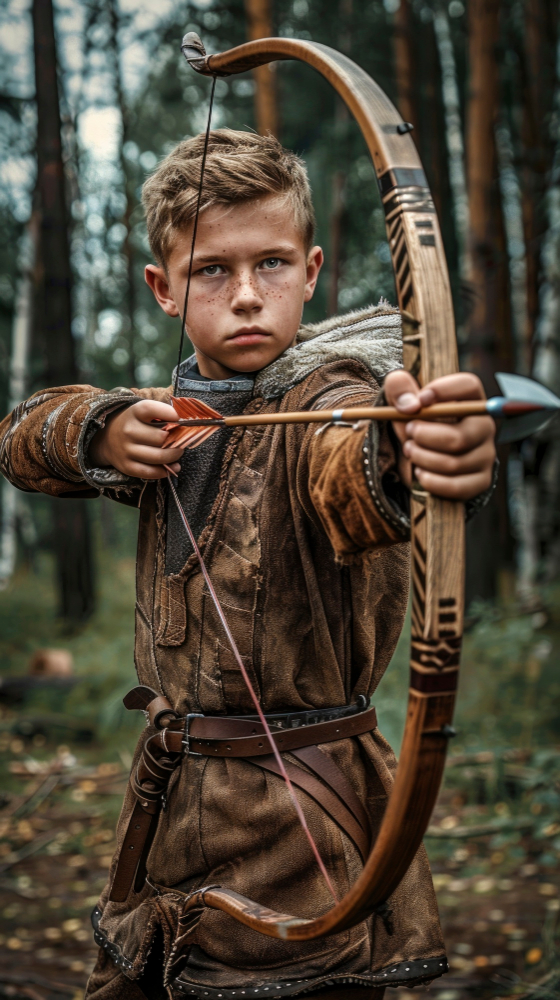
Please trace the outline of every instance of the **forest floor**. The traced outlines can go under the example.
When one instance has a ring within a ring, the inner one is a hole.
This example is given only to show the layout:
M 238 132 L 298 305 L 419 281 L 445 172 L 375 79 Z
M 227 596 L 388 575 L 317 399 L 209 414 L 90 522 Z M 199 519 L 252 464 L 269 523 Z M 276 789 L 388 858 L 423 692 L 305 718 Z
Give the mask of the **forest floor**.
M 116 553 L 102 569 L 100 607 L 86 627 L 73 635 L 64 634 L 55 619 L 48 560 L 33 572 L 23 569 L 0 598 L 0 654 L 3 677 L 23 678 L 31 655 L 41 646 L 69 649 L 76 664 L 76 683 L 63 689 L 39 690 L 19 700 L 0 695 L 0 954 L 0 996 L 20 1000 L 78 1000 L 95 959 L 90 914 L 103 887 L 114 846 L 114 830 L 134 745 L 143 720 L 120 709 L 122 694 L 134 684 L 132 660 L 133 559 Z M 556 671 L 560 641 L 560 610 L 538 620 L 481 609 L 466 643 L 464 676 L 458 710 L 459 736 L 449 758 L 444 786 L 426 838 L 451 970 L 426 990 L 436 1000 L 522 996 L 543 1000 L 560 995 L 560 962 L 555 948 L 560 912 L 560 758 Z M 376 701 L 383 729 L 398 747 L 405 705 L 406 677 L 406 642 L 404 638 Z M 399 989 L 388 994 L 400 1000 L 411 994 Z
M 69 747 L 59 747 L 58 754 L 47 761 L 44 773 L 29 773 L 31 749 L 20 736 L 11 737 L 7 750 L 12 771 L 20 780 L 19 789 L 0 816 L 2 838 L 0 864 L 0 996 L 46 1000 L 82 997 L 85 980 L 95 960 L 90 915 L 103 887 L 114 847 L 114 824 L 128 775 L 119 763 L 88 764 Z M 462 806 L 449 779 L 435 811 L 427 841 L 451 971 L 427 990 L 440 1000 L 460 1000 L 469 996 L 556 995 L 557 962 L 555 940 L 560 908 L 560 875 L 555 855 L 543 863 L 543 840 L 530 813 L 526 819 L 482 806 Z M 514 845 L 525 853 L 521 865 L 494 844 L 515 830 L 521 835 Z M 547 841 L 554 837 L 560 826 L 550 823 L 543 833 Z

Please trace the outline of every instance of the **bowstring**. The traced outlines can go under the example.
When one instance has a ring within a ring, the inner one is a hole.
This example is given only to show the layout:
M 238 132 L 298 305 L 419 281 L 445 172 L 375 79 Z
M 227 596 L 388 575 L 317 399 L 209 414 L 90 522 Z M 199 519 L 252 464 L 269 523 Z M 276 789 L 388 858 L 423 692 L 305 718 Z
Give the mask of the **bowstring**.
M 177 396 L 178 389 L 179 373 L 184 346 L 187 312 L 191 281 L 195 246 L 199 219 L 205 169 L 210 133 L 216 82 L 217 77 L 213 76 L 209 104 L 209 108 L 203 150 L 193 230 L 191 245 L 189 265 L 183 310 L 178 357 L 173 390 L 173 395 Z
M 182 522 L 197 558 L 213 602 L 245 684 L 267 737 L 281 774 L 284 780 L 299 821 L 308 841 L 317 864 L 335 903 L 339 903 L 337 896 L 294 789 L 283 760 L 274 740 L 269 726 L 232 634 L 223 610 L 210 578 L 204 561 L 178 495 L 172 478 L 175 474 L 169 467 L 165 466 L 170 488 Z M 208 149 L 216 81 L 213 76 L 203 151 L 191 246 L 189 265 L 183 310 L 179 350 L 173 390 L 173 395 L 177 396 L 180 367 L 186 331 L 186 321 L 195 247 L 202 196 L 205 167 Z

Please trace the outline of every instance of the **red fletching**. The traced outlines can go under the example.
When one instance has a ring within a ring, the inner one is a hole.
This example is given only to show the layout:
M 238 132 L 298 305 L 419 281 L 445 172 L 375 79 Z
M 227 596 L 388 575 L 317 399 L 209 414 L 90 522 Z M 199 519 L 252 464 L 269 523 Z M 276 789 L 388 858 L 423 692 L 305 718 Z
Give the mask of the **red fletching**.
M 222 419 L 222 415 L 202 401 L 189 397 L 172 397 L 171 403 L 180 418 L 185 419 L 209 418 Z
M 176 447 L 185 447 L 191 449 L 195 448 L 208 439 L 221 426 L 199 426 L 187 427 L 170 422 L 162 425 L 162 429 L 170 432 L 163 448 Z M 171 402 L 180 419 L 191 419 L 195 420 L 206 419 L 223 420 L 221 414 L 203 402 L 189 397 L 172 397 Z

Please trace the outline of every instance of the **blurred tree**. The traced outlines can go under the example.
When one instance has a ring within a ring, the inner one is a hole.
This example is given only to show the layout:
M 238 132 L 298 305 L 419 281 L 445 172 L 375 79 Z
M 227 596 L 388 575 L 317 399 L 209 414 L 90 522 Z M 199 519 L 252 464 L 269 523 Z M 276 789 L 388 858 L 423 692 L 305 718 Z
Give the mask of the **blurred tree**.
M 344 169 L 335 169 L 332 178 L 332 201 L 330 215 L 329 250 L 328 270 L 329 280 L 327 307 L 329 315 L 335 315 L 338 311 L 338 304 L 342 256 L 344 251 L 343 244 L 343 235 L 345 219 L 345 195 L 347 164 Z M 338 23 L 340 48 L 346 55 L 351 56 L 352 40 L 353 0 L 339 0 L 339 12 Z M 335 121 L 339 128 L 344 128 L 348 122 L 350 117 L 346 104 L 338 98 L 335 98 Z
M 532 325 L 522 335 L 517 303 L 514 341 L 509 303 L 516 293 L 507 272 L 519 283 L 523 253 L 517 233 L 521 191 L 531 322 L 538 329 L 538 373 L 553 354 L 558 298 L 555 260 L 558 224 L 552 210 L 556 182 L 551 169 L 557 113 L 553 108 L 556 5 L 546 0 L 399 0 L 338 0 L 330 17 L 318 0 L 180 0 L 169 15 L 118 4 L 120 0 L 91 0 L 83 9 L 84 65 L 78 72 L 65 57 L 65 26 L 60 20 L 60 79 L 80 123 L 98 118 L 100 131 L 116 140 L 102 152 L 80 127 L 74 169 L 80 183 L 66 189 L 72 203 L 71 255 L 74 272 L 74 345 L 80 347 L 80 368 L 92 383 L 108 388 L 116 384 L 167 384 L 175 359 L 177 325 L 158 310 L 141 280 L 142 267 L 150 259 L 140 205 L 142 181 L 175 142 L 204 128 L 209 84 L 190 70 L 178 54 L 183 32 L 197 30 L 211 52 L 263 35 L 308 38 L 345 51 L 373 76 L 415 126 L 414 134 L 436 203 L 450 268 L 460 334 L 467 336 L 462 364 L 481 371 L 490 389 L 493 370 L 520 364 L 520 335 L 529 354 Z M 318 240 L 327 252 L 315 298 L 306 306 L 305 321 L 319 320 L 330 312 L 363 306 L 384 295 L 394 300 L 392 269 L 374 171 L 359 131 L 326 82 L 301 63 L 279 62 L 260 87 L 249 74 L 217 81 L 214 126 L 276 130 L 281 116 L 283 142 L 303 156 L 311 178 L 318 223 Z M 490 596 L 496 588 L 495 563 L 509 558 L 508 518 L 503 494 L 500 507 L 478 518 L 472 527 L 472 593 Z M 21 89 L 16 100 L 1 70 L 0 89 L 7 92 L 0 108 L 4 128 L 0 156 L 20 156 L 35 122 L 25 115 Z M 18 258 L 0 246 L 0 350 L 6 364 Z M 547 487 L 547 499 L 536 505 L 540 556 L 554 543 L 539 533 L 556 494 Z M 22 229 L 13 208 L 3 200 L 0 215 L 12 244 Z M 560 481 L 552 463 L 534 466 L 537 480 L 546 473 L 548 483 Z M 7 380 L 0 371 L 0 390 L 6 395 Z M 472 202 L 468 234 L 468 191 Z
M 507 261 L 502 210 L 499 188 L 495 136 L 494 132 L 499 112 L 499 85 L 497 51 L 500 20 L 500 0 L 471 0 L 468 10 L 469 26 L 469 88 L 466 135 L 466 156 L 469 205 L 469 234 L 468 238 L 469 276 L 472 287 L 472 310 L 469 319 L 469 368 L 479 374 L 488 390 L 494 388 L 493 376 L 494 370 L 511 370 L 512 358 Z
M 72 316 L 71 290 L 72 286 L 65 194 L 53 11 L 51 0 L 34 0 L 32 8 L 37 110 L 37 185 L 40 215 L 39 254 L 41 277 L 37 298 L 41 309 L 35 314 L 35 324 L 41 323 L 45 349 L 47 384 L 57 386 L 78 383 L 78 374 L 71 326 Z M 52 501 L 53 533 L 59 591 L 60 614 L 71 623 L 84 621 L 93 611 L 95 602 L 90 532 L 87 505 L 77 500 Z
M 494 391 L 494 371 L 511 371 L 513 361 L 508 266 L 499 182 L 495 132 L 499 111 L 499 85 L 498 48 L 501 5 L 500 0 L 471 0 L 468 7 L 468 44 L 469 68 L 466 131 L 466 171 L 469 205 L 469 224 L 467 248 L 468 275 L 471 291 L 471 309 L 467 321 L 468 338 L 466 367 L 480 376 L 487 392 Z M 470 561 L 467 568 L 467 603 L 476 598 L 490 599 L 496 596 L 500 574 L 512 559 L 512 542 L 509 528 L 506 483 L 502 475 L 497 493 L 469 530 Z
M 274 136 L 279 134 L 279 122 L 274 67 L 268 64 L 257 68 L 253 72 L 256 85 L 255 90 L 255 114 L 258 132 L 263 135 L 270 131 Z M 247 19 L 247 36 L 249 40 L 270 37 L 274 34 L 272 22 L 272 0 L 245 0 L 245 7 Z
M 528 313 L 527 352 L 529 356 L 529 366 L 539 309 L 539 286 L 542 280 L 542 247 L 547 226 L 546 197 L 554 153 L 554 143 L 551 125 L 555 93 L 556 48 L 558 25 L 558 4 L 545 0 L 525 0 L 524 19 L 524 45 L 521 51 L 521 71 L 523 100 L 521 133 L 522 147 L 522 165 L 521 174 L 523 197 L 523 214 L 527 267 L 527 295 Z
M 125 205 L 122 220 L 125 230 L 122 246 L 122 250 L 126 263 L 126 292 L 125 303 L 128 334 L 128 373 L 130 387 L 137 385 L 137 376 L 136 371 L 137 363 L 135 337 L 135 316 L 137 303 L 135 265 L 135 256 L 131 238 L 133 212 L 137 204 L 133 190 L 133 184 L 124 151 L 125 144 L 129 140 L 130 128 L 130 120 L 123 78 L 122 58 L 119 34 L 121 17 L 117 0 L 107 0 L 110 29 L 110 47 L 113 63 L 115 98 L 121 121 L 118 143 L 118 157 L 124 191 Z
M 467 279 L 467 268 L 466 251 L 468 220 L 468 202 L 465 165 L 463 129 L 457 64 L 447 11 L 439 5 L 434 14 L 434 32 L 439 58 L 442 100 L 445 123 L 445 131 L 447 160 L 445 171 L 449 184 L 449 195 L 442 205 L 441 219 L 445 241 L 446 227 L 452 226 L 452 238 L 456 248 L 455 267 L 448 243 L 446 243 L 447 257 L 451 267 L 451 275 L 452 279 L 456 276 L 460 285 L 464 286 Z M 463 317 L 461 312 L 458 316 L 459 333 L 462 334 L 462 323 Z M 462 345 L 462 336 L 460 336 L 460 349 Z
M 419 131 L 418 96 L 420 84 L 416 66 L 416 54 L 414 42 L 415 28 L 411 6 L 409 0 L 401 0 L 394 16 L 394 34 L 395 72 L 397 93 L 398 97 L 398 108 L 403 119 L 413 125 L 415 132 L 414 137 L 417 145 L 419 145 Z

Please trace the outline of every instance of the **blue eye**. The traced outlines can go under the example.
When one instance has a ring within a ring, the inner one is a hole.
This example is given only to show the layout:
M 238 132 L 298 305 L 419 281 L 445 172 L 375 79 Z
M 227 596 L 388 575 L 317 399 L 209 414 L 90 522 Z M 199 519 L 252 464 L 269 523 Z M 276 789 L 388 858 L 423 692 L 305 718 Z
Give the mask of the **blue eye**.
M 207 265 L 203 270 L 203 274 L 210 276 L 214 276 L 221 272 L 221 265 Z
M 280 258 L 271 257 L 264 260 L 262 265 L 267 269 L 277 269 L 281 262 Z

